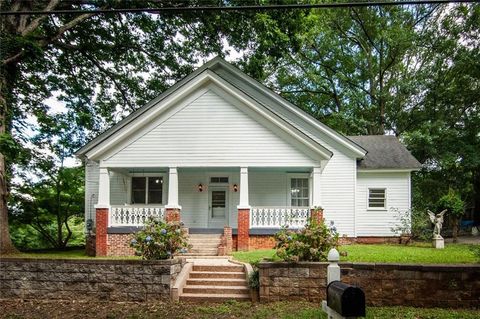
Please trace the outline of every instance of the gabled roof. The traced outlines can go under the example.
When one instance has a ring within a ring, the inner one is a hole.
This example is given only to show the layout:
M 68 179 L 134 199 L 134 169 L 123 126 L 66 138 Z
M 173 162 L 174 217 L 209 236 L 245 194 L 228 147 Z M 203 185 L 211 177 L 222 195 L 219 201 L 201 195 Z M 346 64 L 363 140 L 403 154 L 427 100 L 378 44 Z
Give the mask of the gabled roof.
M 368 151 L 365 157 L 359 161 L 358 169 L 386 169 L 417 170 L 421 168 L 421 164 L 418 161 L 395 136 L 373 135 L 369 135 L 367 136 L 349 136 L 350 139 L 361 146 Z
M 354 156 L 361 159 L 366 153 L 365 149 L 350 140 L 344 136 L 326 126 L 266 87 L 230 64 L 221 58 L 217 57 L 205 63 L 205 64 L 178 82 L 163 93 L 116 124 L 86 144 L 76 152 L 76 156 L 85 156 L 86 153 L 98 146 L 161 102 L 173 94 L 179 89 L 186 85 L 197 77 L 206 72 L 222 79 L 255 101 L 287 124 L 300 132 L 309 143 L 312 141 L 318 145 L 318 147 L 331 156 L 332 153 L 322 145 L 320 136 L 325 137 L 341 145 Z

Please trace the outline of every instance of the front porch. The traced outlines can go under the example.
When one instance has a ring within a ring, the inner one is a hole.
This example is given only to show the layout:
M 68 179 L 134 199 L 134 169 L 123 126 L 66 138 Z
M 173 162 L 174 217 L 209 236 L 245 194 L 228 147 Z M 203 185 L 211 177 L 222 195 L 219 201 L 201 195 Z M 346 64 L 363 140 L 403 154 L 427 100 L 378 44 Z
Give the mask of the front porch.
M 96 217 L 96 251 L 98 256 L 114 254 L 108 249 L 112 242 L 107 236 L 120 235 L 126 241 L 129 234 L 140 229 L 151 215 L 169 221 L 182 221 L 191 234 L 200 233 L 222 233 L 224 252 L 228 254 L 232 249 L 247 250 L 258 246 L 251 241 L 252 236 L 271 236 L 282 227 L 297 228 L 303 227 L 311 216 L 314 207 L 321 207 L 320 185 L 321 169 L 317 167 L 261 168 L 254 167 L 190 168 L 167 167 L 150 169 L 130 168 L 100 168 L 98 191 L 98 203 L 91 208 Z

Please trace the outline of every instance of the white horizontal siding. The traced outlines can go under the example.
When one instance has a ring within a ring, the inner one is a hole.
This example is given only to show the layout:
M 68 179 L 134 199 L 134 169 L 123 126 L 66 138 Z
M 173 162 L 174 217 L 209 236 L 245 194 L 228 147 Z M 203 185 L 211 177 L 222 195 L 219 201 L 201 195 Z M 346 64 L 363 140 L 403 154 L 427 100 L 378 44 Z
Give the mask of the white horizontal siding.
M 340 235 L 346 235 L 350 237 L 355 236 L 355 186 L 356 160 L 345 155 L 331 146 L 326 146 L 335 153 L 327 164 L 322 173 L 321 179 L 322 201 L 322 206 L 324 209 L 324 216 L 327 222 L 333 221 L 335 224 Z
M 85 166 L 85 220 L 92 219 L 95 223 L 95 216 L 96 214 L 94 206 L 98 201 L 99 177 L 99 166 L 97 162 L 91 161 L 86 161 Z
M 115 171 L 109 171 L 110 181 L 110 203 L 113 205 L 123 205 L 129 203 L 128 188 L 129 190 L 130 177 Z
M 282 206 L 287 206 L 287 195 L 289 190 L 287 188 L 287 174 L 283 172 L 262 172 L 254 171 L 249 173 L 249 198 L 251 206 L 271 206 L 275 207 Z
M 317 163 L 298 149 L 285 141 L 255 120 L 210 90 L 149 131 L 132 139 L 131 143 L 105 160 L 105 166 L 126 166 L 133 165 L 137 167 L 166 166 L 174 165 L 183 166 L 313 166 Z
M 363 173 L 359 172 L 357 176 L 357 194 L 356 198 L 357 208 L 356 222 L 357 232 L 357 236 L 390 236 L 394 235 L 391 230 L 398 222 L 396 214 L 390 208 L 396 208 L 403 212 L 410 209 L 410 173 Z M 374 210 L 368 209 L 368 188 L 385 188 L 387 199 L 386 210 Z

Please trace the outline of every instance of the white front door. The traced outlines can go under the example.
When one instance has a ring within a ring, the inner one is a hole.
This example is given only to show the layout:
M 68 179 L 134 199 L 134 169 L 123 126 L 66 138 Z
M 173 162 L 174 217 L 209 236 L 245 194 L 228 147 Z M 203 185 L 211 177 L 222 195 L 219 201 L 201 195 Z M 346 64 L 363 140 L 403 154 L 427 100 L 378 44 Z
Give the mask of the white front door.
M 222 228 L 227 225 L 228 217 L 228 209 L 229 205 L 228 200 L 228 187 L 222 187 L 218 186 L 212 187 L 212 185 L 209 189 L 209 228 Z

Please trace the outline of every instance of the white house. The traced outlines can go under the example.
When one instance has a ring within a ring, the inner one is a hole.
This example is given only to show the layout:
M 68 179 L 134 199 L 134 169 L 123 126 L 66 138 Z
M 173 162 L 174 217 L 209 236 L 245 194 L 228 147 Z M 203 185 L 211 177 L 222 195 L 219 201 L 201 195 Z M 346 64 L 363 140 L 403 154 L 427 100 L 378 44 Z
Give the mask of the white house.
M 271 241 L 265 240 L 285 224 L 295 227 L 303 227 L 313 207 L 323 207 L 323 216 L 327 222 L 333 221 L 341 235 L 351 238 L 377 237 L 382 238 L 394 235 L 391 230 L 395 217 L 392 207 L 405 211 L 411 207 L 411 172 L 420 168 L 420 164 L 394 136 L 343 136 L 307 114 L 281 97 L 220 58 L 214 58 L 156 98 L 85 145 L 76 154 L 86 162 L 86 219 L 96 220 L 97 254 L 123 254 L 128 234 L 142 226 L 145 217 L 154 214 L 171 220 L 180 218 L 191 233 L 225 233 L 236 249 L 249 249 L 271 245 Z M 228 233 L 230 227 L 234 237 Z

